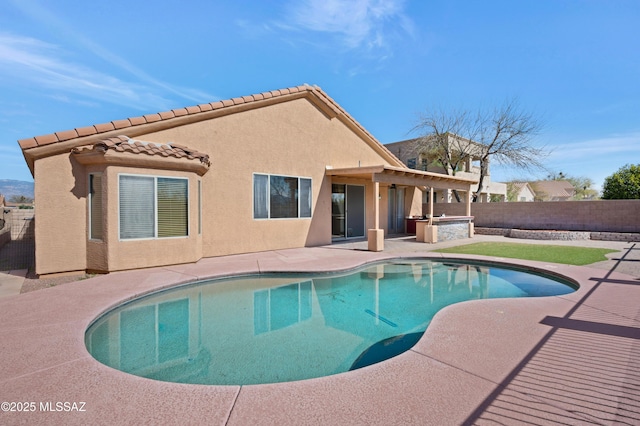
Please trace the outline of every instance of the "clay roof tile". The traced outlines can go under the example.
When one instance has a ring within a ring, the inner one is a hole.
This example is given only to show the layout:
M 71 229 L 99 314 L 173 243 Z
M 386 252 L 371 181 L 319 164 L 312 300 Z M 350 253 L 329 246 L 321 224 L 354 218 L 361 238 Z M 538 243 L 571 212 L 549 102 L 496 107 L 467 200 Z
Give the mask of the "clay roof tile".
M 53 134 L 47 134 L 49 135 L 44 135 L 35 137 L 36 142 L 38 146 L 51 144 L 52 143 L 58 142 L 58 140 L 57 135 Z
M 150 123 L 162 120 L 161 116 L 160 115 L 156 113 L 157 114 L 150 114 L 144 115 L 145 120 L 146 118 L 147 123 Z
M 85 126 L 87 127 L 77 128 L 75 129 L 79 137 L 87 136 L 92 135 L 97 133 L 96 127 L 92 126 Z
M 177 117 L 189 114 L 186 108 L 177 108 L 179 109 L 174 109 L 172 110 L 176 117 Z
M 136 117 L 129 118 L 130 123 L 131 121 L 132 126 L 136 126 L 138 125 L 145 124 L 146 123 L 146 119 L 144 117 L 140 116 Z
M 197 106 L 190 106 L 185 108 L 188 114 L 193 114 L 200 113 L 201 111 L 201 109 Z
M 35 138 L 25 138 L 27 139 L 22 139 L 18 141 L 19 145 L 20 145 L 21 149 L 26 149 L 33 148 L 37 146 L 38 146 L 37 142 Z
M 175 117 L 175 115 L 173 111 L 166 111 L 159 113 L 160 116 L 162 120 L 173 118 Z
M 113 124 L 115 129 L 120 129 L 124 128 L 129 127 L 131 126 L 131 122 L 127 119 L 123 120 L 116 120 L 112 121 L 112 125 Z
M 74 129 L 75 130 L 70 130 L 66 131 L 58 132 L 56 134 L 58 141 L 63 141 L 71 139 L 78 137 L 77 131 Z
M 100 124 L 97 124 L 94 126 L 97 132 L 98 133 L 109 132 L 107 131 L 115 130 L 115 129 L 112 123 L 104 123 Z

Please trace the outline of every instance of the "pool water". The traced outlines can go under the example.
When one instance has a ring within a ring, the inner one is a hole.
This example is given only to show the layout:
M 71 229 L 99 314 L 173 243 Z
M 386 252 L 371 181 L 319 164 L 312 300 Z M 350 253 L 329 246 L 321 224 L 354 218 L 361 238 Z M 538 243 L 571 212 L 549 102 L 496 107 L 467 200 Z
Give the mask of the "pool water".
M 404 260 L 369 266 L 344 274 L 266 274 L 203 282 L 159 292 L 127 303 L 105 314 L 91 325 L 86 334 L 86 347 L 97 360 L 111 367 L 139 376 L 170 382 L 222 385 L 260 384 L 299 380 L 341 373 L 385 360 L 409 349 L 419 340 L 435 314 L 444 307 L 465 300 L 560 295 L 575 291 L 573 284 L 549 276 L 488 265 L 420 260 Z

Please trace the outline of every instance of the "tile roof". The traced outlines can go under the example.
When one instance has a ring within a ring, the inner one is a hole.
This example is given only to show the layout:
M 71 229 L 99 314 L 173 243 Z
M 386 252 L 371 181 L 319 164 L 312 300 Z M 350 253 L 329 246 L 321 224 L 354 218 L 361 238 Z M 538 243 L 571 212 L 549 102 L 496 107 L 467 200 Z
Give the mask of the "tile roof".
M 46 145 L 117 130 L 129 129 L 146 124 L 170 120 L 187 115 L 195 115 L 207 112 L 269 99 L 273 99 L 294 93 L 311 92 L 322 98 L 335 113 L 340 112 L 346 114 L 323 90 L 316 86 L 302 85 L 293 87 L 219 101 L 157 113 L 151 114 L 89 126 L 19 140 L 18 142 L 22 150 L 26 150 Z M 366 132 L 362 126 L 358 125 L 362 130 Z
M 567 181 L 559 180 L 549 180 L 545 181 L 538 181 L 531 183 L 536 192 L 544 193 L 550 197 L 561 198 L 571 198 L 575 193 L 575 189 L 571 183 Z
M 305 97 L 309 99 L 325 114 L 331 118 L 337 117 L 383 155 L 392 165 L 403 166 L 402 162 L 398 159 L 372 135 L 319 87 L 305 84 L 298 86 L 208 103 L 151 114 L 89 126 L 18 140 L 28 165 L 33 173 L 34 160 L 71 150 L 76 147 L 94 144 L 100 141 L 125 134 L 130 137 L 134 137 L 155 131 L 213 118 L 218 116 L 242 111 L 288 100 Z
M 172 143 L 163 144 L 152 142 L 148 142 L 132 139 L 123 135 L 102 140 L 89 147 L 78 147 L 73 149 L 72 152 L 79 153 L 90 151 L 102 151 L 113 150 L 119 152 L 127 152 L 135 154 L 157 155 L 164 157 L 168 157 L 194 159 L 199 159 L 201 163 L 210 166 L 210 161 L 208 155 L 178 144 Z

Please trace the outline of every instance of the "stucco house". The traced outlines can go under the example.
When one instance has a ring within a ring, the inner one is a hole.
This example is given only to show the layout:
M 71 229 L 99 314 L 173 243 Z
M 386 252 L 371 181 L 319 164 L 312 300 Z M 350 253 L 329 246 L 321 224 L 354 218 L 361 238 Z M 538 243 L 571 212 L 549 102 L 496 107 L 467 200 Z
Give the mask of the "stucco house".
M 469 191 L 474 179 L 449 176 L 409 169 L 319 87 L 304 85 L 79 128 L 18 141 L 34 178 L 38 213 L 35 226 L 36 272 L 41 275 L 80 271 L 105 272 L 191 262 L 205 257 L 330 244 L 337 239 L 367 238 L 369 250 L 384 250 L 384 235 L 403 231 L 405 215 L 421 214 L 422 192 L 428 189 Z
M 543 201 L 567 201 L 572 200 L 575 195 L 576 191 L 574 187 L 570 182 L 563 180 L 548 180 L 546 181 L 540 181 L 532 182 L 531 185 L 535 192 L 536 196 L 536 200 Z
M 520 202 L 530 202 L 535 201 L 536 193 L 528 182 L 511 182 L 507 183 L 509 195 L 509 201 Z
M 480 143 L 459 137 L 455 135 L 447 134 L 447 144 L 453 155 L 462 151 L 468 154 L 457 170 L 446 170 L 433 153 L 429 149 L 429 138 L 417 138 L 385 144 L 385 146 L 409 168 L 419 170 L 452 175 L 472 179 L 477 181 L 481 174 L 479 163 L 482 154 L 487 150 L 486 146 Z M 485 172 L 483 187 L 479 195 L 479 201 L 486 202 L 493 200 L 506 201 L 507 193 L 506 183 L 491 181 L 490 165 L 488 165 Z M 455 201 L 451 189 L 444 189 L 435 192 L 434 201 L 447 203 Z M 478 192 L 478 185 L 474 184 L 470 189 L 474 193 Z M 425 203 L 429 202 L 425 198 Z

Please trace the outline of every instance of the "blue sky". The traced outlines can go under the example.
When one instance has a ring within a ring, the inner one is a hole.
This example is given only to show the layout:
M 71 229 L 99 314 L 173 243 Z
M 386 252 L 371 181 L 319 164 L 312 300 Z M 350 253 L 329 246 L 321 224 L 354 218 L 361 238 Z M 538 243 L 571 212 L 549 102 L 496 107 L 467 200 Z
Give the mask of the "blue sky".
M 427 108 L 491 108 L 511 98 L 543 120 L 546 126 L 535 142 L 553 151 L 547 160 L 550 171 L 591 178 L 599 188 L 604 178 L 626 164 L 640 162 L 640 0 L 498 0 L 474 1 L 396 0 L 170 1 L 111 0 L 107 2 L 4 0 L 0 3 L 0 179 L 32 180 L 16 140 L 69 129 L 307 83 L 320 86 L 383 144 L 417 136 L 410 132 L 419 113 Z M 492 180 L 545 178 L 546 172 L 531 175 L 492 164 Z

